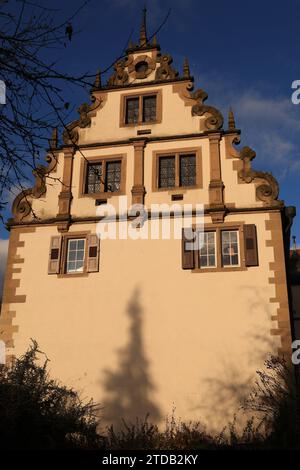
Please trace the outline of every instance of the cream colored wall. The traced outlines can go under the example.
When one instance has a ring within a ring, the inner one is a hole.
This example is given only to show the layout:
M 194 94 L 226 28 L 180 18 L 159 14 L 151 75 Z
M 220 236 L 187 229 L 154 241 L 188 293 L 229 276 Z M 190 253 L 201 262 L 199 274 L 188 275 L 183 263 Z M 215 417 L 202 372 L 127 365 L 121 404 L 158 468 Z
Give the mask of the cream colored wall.
M 265 221 L 269 216 L 265 213 L 228 215 L 225 222 L 242 221 L 257 225 L 260 265 L 243 271 L 199 274 L 181 270 L 181 240 L 101 240 L 100 273 L 91 273 L 88 277 L 62 278 L 47 274 L 48 254 L 51 235 L 57 235 L 56 227 L 38 227 L 35 233 L 20 235 L 26 246 L 18 248 L 18 254 L 23 258 L 21 286 L 17 290 L 17 294 L 27 294 L 26 303 L 10 306 L 17 313 L 13 323 L 19 325 L 19 333 L 15 335 L 15 355 L 25 352 L 31 338 L 36 339 L 49 358 L 52 375 L 82 391 L 84 397 L 92 397 L 105 407 L 108 392 L 103 382 L 106 376 L 105 370 L 115 374 L 126 354 L 122 349 L 128 350 L 130 345 L 137 351 L 137 340 L 130 336 L 130 321 L 127 310 L 138 289 L 140 295 L 142 338 L 142 346 L 149 365 L 149 378 L 155 388 L 149 396 L 161 412 L 161 420 L 175 408 L 176 418 L 199 420 L 207 423 L 209 429 L 216 427 L 220 430 L 237 409 L 237 397 L 232 390 L 246 394 L 257 369 L 262 368 L 265 356 L 278 346 L 278 338 L 270 336 L 271 317 L 279 306 L 268 299 L 275 296 L 274 285 L 269 284 L 269 263 L 274 261 L 273 248 L 264 246 L 270 235 L 265 230 Z M 94 224 L 71 225 L 70 232 L 89 230 L 95 231 Z M 126 388 L 126 383 L 117 395 L 122 399 Z
M 177 93 L 173 93 L 173 84 L 166 84 L 159 86 L 153 86 L 121 90 L 113 90 L 107 93 L 107 100 L 105 104 L 97 113 L 95 117 L 92 117 L 91 127 L 87 128 L 79 129 L 80 141 L 83 143 L 106 142 L 126 139 L 137 136 L 137 131 L 145 128 L 150 129 L 155 136 L 161 136 L 192 133 L 200 131 L 200 121 L 205 118 L 191 115 L 191 107 L 186 105 Z M 147 124 L 140 126 L 130 126 L 120 127 L 120 111 L 121 95 L 149 92 L 154 90 L 162 90 L 162 122 L 157 124 Z

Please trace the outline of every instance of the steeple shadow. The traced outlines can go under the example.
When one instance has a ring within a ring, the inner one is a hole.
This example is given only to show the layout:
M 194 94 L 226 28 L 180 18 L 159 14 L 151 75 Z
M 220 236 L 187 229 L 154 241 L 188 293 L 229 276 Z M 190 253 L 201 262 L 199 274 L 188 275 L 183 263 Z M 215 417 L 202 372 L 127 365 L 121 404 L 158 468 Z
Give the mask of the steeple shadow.
M 149 362 L 145 355 L 142 332 L 142 309 L 139 298 L 139 290 L 135 289 L 127 307 L 127 314 L 130 320 L 129 332 L 129 336 L 127 345 L 118 351 L 119 364 L 117 370 L 113 371 L 109 370 L 104 370 L 104 379 L 103 384 L 105 392 L 103 401 L 102 420 L 107 425 L 114 425 L 115 428 L 119 428 L 122 424 L 122 419 L 127 423 L 135 423 L 137 419 L 144 419 L 148 414 L 150 423 L 155 423 L 159 421 L 160 417 L 160 412 L 158 407 L 153 400 L 151 395 L 155 389 L 149 374 Z

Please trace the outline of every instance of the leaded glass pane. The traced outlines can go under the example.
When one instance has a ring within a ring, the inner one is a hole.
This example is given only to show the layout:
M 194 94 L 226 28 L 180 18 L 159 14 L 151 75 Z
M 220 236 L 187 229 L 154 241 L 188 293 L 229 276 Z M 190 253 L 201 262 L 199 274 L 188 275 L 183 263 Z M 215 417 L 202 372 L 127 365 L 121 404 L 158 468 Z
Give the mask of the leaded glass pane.
M 215 236 L 215 232 L 204 232 L 203 235 L 203 244 L 201 248 L 199 253 L 199 257 L 200 267 L 202 268 L 211 267 L 215 267 L 216 265 L 216 254 L 215 256 L 216 249 Z
M 120 190 L 121 176 L 121 161 L 110 161 L 112 162 L 107 162 L 106 167 L 105 189 L 105 191 L 112 192 L 116 192 Z
M 145 96 L 143 99 L 143 122 L 148 122 L 155 121 L 156 119 L 156 96 Z
M 162 188 L 166 188 L 175 187 L 175 156 L 170 156 L 166 157 L 160 157 L 159 160 L 159 187 Z
M 126 100 L 126 123 L 129 124 L 137 123 L 138 122 L 139 114 L 139 98 L 130 98 Z
M 67 273 L 78 272 L 83 272 L 84 263 L 85 247 L 85 239 L 74 239 L 68 240 L 67 253 Z
M 180 186 L 192 186 L 196 185 L 196 157 L 193 153 L 189 155 L 181 155 L 180 158 Z
M 238 235 L 238 231 L 234 231 L 221 231 L 222 255 L 222 262 L 223 266 L 239 266 L 239 254 Z
M 100 163 L 89 163 L 87 166 L 87 171 L 86 192 L 89 193 L 96 193 L 100 192 L 100 188 L 102 173 L 102 164 Z

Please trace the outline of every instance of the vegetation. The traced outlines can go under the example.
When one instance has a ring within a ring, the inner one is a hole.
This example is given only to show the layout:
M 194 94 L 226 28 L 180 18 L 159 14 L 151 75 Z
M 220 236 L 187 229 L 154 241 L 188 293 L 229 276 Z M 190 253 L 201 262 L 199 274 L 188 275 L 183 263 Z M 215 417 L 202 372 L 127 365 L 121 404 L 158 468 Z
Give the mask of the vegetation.
M 254 418 L 248 421 L 242 433 L 237 432 L 235 419 L 218 435 L 209 434 L 199 422 L 182 423 L 176 421 L 174 417 L 167 421 L 163 430 L 152 424 L 148 417 L 130 424 L 123 422 L 123 428 L 117 431 L 112 427 L 106 430 L 105 435 L 99 434 L 99 408 L 92 402 L 84 403 L 76 391 L 60 385 L 57 381 L 50 378 L 48 370 L 48 360 L 41 361 L 37 343 L 33 342 L 26 354 L 13 362 L 11 367 L 2 366 L 0 370 L 0 449 L 86 449 L 109 450 L 154 450 L 249 449 L 300 448 L 299 387 L 295 380 L 293 371 L 282 358 L 272 357 L 267 362 L 264 372 L 259 371 L 256 384 L 247 401 L 242 404 L 242 408 L 253 413 Z
M 50 377 L 47 369 L 48 363 L 47 359 L 40 363 L 38 361 L 39 350 L 36 342 L 34 342 L 23 357 L 16 359 L 10 368 L 2 366 L 0 370 L 0 448 L 5 449 L 70 449 L 78 448 L 87 449 L 101 448 L 102 440 L 97 431 L 97 410 L 93 402 L 83 403 L 77 393 L 73 390 L 60 385 Z

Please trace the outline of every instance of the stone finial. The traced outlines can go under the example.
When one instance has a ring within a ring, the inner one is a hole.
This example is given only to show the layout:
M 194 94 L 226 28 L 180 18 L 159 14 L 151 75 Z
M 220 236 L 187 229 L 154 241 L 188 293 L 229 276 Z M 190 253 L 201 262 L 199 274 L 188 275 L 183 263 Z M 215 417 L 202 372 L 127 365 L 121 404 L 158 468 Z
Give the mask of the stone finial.
M 295 253 L 297 249 L 296 240 L 296 236 L 294 236 L 292 237 L 293 241 L 293 251 L 295 251 Z
M 236 129 L 234 114 L 232 109 L 230 106 L 228 116 L 228 128 L 229 130 L 233 130 Z
M 157 39 L 156 35 L 154 35 L 152 41 L 152 45 L 155 46 L 157 45 Z
M 50 148 L 50 149 L 54 150 L 57 149 L 58 143 L 58 132 L 57 128 L 54 128 L 52 132 L 51 139 L 49 140 Z
M 140 46 L 143 46 L 147 44 L 147 37 L 146 22 L 146 18 L 147 10 L 145 7 L 143 10 L 141 27 L 140 28 Z
M 101 73 L 99 69 L 96 74 L 94 85 L 95 88 L 101 88 Z
M 187 58 L 184 59 L 183 68 L 183 76 L 186 78 L 190 78 L 190 70 L 189 63 Z

